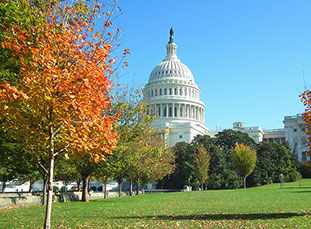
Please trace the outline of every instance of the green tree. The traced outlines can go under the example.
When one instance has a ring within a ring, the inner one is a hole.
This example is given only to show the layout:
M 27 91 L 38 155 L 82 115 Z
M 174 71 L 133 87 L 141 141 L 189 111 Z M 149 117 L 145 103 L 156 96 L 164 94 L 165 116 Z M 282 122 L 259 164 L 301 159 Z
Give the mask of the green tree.
M 117 147 L 113 153 L 112 160 L 114 161 L 113 166 L 115 177 L 119 184 L 119 195 L 121 195 L 122 184 L 124 180 L 129 179 L 130 181 L 130 195 L 132 195 L 133 180 L 137 180 L 138 178 L 139 162 L 143 155 L 141 152 L 144 148 L 141 137 L 152 133 L 151 124 L 154 117 L 147 115 L 147 105 L 143 100 L 142 90 L 127 87 L 120 88 L 115 94 L 111 111 L 114 114 L 120 113 L 120 116 L 117 125 L 115 126 L 115 130 L 119 135 L 119 142 Z
M 254 140 L 246 133 L 229 129 L 225 130 L 224 130 L 216 135 L 216 145 L 217 145 L 222 148 L 230 149 L 230 150 L 235 147 L 236 144 L 243 144 L 252 148 L 255 148 L 256 144 Z
M 278 182 L 280 182 L 280 174 L 283 174 L 287 180 L 292 180 L 292 181 L 297 179 L 299 175 L 297 171 L 298 163 L 297 157 L 293 152 L 292 154 L 288 144 L 282 144 L 267 142 L 263 142 L 258 145 L 256 150 L 257 152 L 257 161 L 256 166 L 253 172 L 247 179 L 250 185 L 255 186 Z
M 190 144 L 183 142 L 179 142 L 181 143 L 177 143 L 172 149 L 172 153 L 176 156 L 175 163 L 175 169 L 173 173 L 165 177 L 161 180 L 159 182 L 157 185 L 160 188 L 176 189 L 180 189 L 184 188 L 185 185 L 191 186 L 196 184 L 197 180 L 195 176 L 195 165 L 194 161 L 195 155 L 195 148 Z
M 194 161 L 195 163 L 195 173 L 198 180 L 201 186 L 201 190 L 203 190 L 203 186 L 206 182 L 208 178 L 208 173 L 210 161 L 210 156 L 207 150 L 202 145 L 198 145 L 197 154 L 196 152 Z
M 225 147 L 221 146 L 221 147 L 216 144 L 218 139 L 216 138 L 212 138 L 209 136 L 206 135 L 202 136 L 196 136 L 191 144 L 196 145 L 203 145 L 209 153 L 211 158 L 209 168 L 209 178 L 206 184 L 208 189 L 234 189 L 242 186 L 241 180 L 237 172 L 232 163 L 231 154 L 228 158 L 228 150 L 226 145 Z
M 239 172 L 243 177 L 244 189 L 246 189 L 246 179 L 249 174 L 251 174 L 256 165 L 256 161 L 257 157 L 256 155 L 256 151 L 249 147 L 242 144 L 237 143 L 234 149 L 232 149 L 232 158 L 234 166 L 236 167 Z
M 301 174 L 303 178 L 311 178 L 311 161 L 307 161 L 309 162 L 302 162 L 299 166 L 299 171 Z
M 140 136 L 140 140 L 136 141 L 139 143 L 136 148 L 138 151 L 139 156 L 139 160 L 133 175 L 134 175 L 137 185 L 137 194 L 139 194 L 139 184 L 142 184 L 142 187 L 144 187 L 144 184 L 161 179 L 166 176 L 172 173 L 174 169 L 174 158 L 175 160 L 174 154 L 171 153 L 166 145 L 162 139 L 159 133 L 146 132 L 143 136 Z

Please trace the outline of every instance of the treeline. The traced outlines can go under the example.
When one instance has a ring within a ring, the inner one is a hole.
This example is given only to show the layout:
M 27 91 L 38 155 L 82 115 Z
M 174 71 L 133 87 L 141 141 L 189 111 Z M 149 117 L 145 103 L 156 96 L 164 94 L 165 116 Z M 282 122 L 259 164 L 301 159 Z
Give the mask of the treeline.
M 232 151 L 237 144 L 242 144 L 256 150 L 257 154 L 257 158 L 256 165 L 253 171 L 247 178 L 247 182 L 248 186 L 257 186 L 276 182 L 280 182 L 281 176 L 288 181 L 298 180 L 300 175 L 297 169 L 299 165 L 296 155 L 292 153 L 287 143 L 283 145 L 276 143 L 263 142 L 258 144 L 247 134 L 239 131 L 229 130 L 225 130 L 217 134 L 215 138 L 207 136 L 198 136 L 189 144 L 183 142 L 176 144 L 173 148 L 176 158 L 176 168 L 174 172 L 158 182 L 158 188 L 167 188 L 178 189 L 190 186 L 197 188 L 201 187 L 197 170 L 198 163 L 196 161 L 199 146 L 204 148 L 208 153 L 210 157 L 209 166 L 206 172 L 208 178 L 204 185 L 204 189 L 235 189 L 243 186 L 243 180 L 241 175 L 234 164 L 232 158 Z

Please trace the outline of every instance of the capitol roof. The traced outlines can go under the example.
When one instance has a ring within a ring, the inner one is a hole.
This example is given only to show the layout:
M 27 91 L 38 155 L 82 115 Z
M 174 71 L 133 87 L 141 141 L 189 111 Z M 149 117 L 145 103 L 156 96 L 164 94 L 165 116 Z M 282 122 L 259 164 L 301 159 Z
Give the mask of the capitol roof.
M 167 51 L 167 55 L 165 59 L 159 64 L 154 68 L 150 75 L 148 83 L 155 81 L 169 79 L 178 79 L 185 80 L 194 81 L 194 78 L 191 72 L 188 67 L 179 60 L 177 56 L 177 46 L 174 42 L 173 37 L 173 31 L 171 28 L 170 34 L 170 38 L 168 43 L 166 46 Z

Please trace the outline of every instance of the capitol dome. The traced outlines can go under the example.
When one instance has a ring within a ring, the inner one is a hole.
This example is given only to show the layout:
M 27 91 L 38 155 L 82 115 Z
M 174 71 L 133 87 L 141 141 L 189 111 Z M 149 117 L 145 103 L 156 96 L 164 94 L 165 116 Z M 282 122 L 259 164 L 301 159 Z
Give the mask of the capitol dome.
M 149 80 L 144 89 L 145 99 L 150 106 L 148 113 L 150 115 L 155 115 L 156 118 L 153 122 L 153 127 L 159 131 L 162 131 L 167 128 L 170 128 L 171 146 L 178 142 L 183 141 L 190 143 L 193 138 L 198 134 L 204 135 L 207 130 L 205 126 L 204 116 L 205 110 L 205 104 L 199 99 L 200 91 L 199 87 L 195 84 L 193 75 L 187 66 L 180 61 L 177 56 L 177 46 L 174 42 L 173 37 L 174 32 L 171 28 L 169 41 L 166 46 L 167 54 L 164 60 L 153 69 L 149 77 Z

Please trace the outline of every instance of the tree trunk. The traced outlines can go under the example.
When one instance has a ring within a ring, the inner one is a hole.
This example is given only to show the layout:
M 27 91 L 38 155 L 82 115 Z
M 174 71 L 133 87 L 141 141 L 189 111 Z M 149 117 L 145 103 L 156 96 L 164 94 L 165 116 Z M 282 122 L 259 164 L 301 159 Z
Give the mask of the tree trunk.
M 245 176 L 243 182 L 244 180 L 244 189 L 246 189 L 246 180 L 247 176 Z
M 201 185 L 201 191 L 205 190 L 204 189 L 204 185 L 202 183 Z
M 107 196 L 107 181 L 104 181 L 104 197 L 106 200 Z
M 50 153 L 49 164 L 48 185 L 48 192 L 46 210 L 44 229 L 49 229 L 50 227 L 51 216 L 53 192 L 53 181 L 54 163 L 54 150 L 53 131 L 53 127 L 51 126 L 49 127 L 50 141 L 50 150 L 49 155 Z
M 137 183 L 136 195 L 139 195 L 139 185 L 140 187 L 138 180 Z
M 35 181 L 35 179 L 30 179 L 29 182 L 29 193 L 31 193 L 32 192 Z
M 80 187 L 81 181 L 80 179 L 77 179 L 77 185 L 78 191 L 80 191 Z
M 83 176 L 82 179 L 83 184 L 82 197 L 82 201 L 85 202 L 89 202 L 88 196 L 88 192 L 89 178 L 91 176 L 87 175 L 89 176 Z
M 130 179 L 130 186 L 129 191 L 129 195 L 132 196 L 133 188 L 133 181 L 134 180 Z
M 46 205 L 47 193 L 47 182 L 48 180 L 46 176 L 43 181 L 43 192 L 42 201 L 42 205 Z
M 7 181 L 6 176 L 3 176 L 2 181 L 2 191 L 1 191 L 3 194 L 6 186 L 6 179 Z
M 118 185 L 119 183 L 119 197 L 123 196 L 122 195 L 121 191 L 122 193 L 122 183 L 124 182 L 120 181 L 119 181 Z

